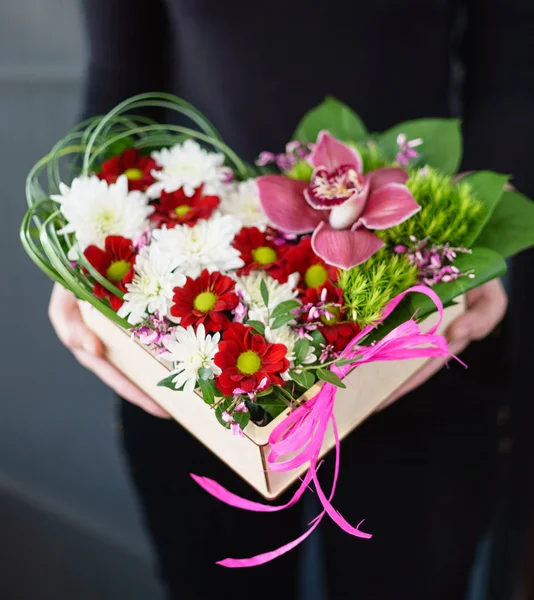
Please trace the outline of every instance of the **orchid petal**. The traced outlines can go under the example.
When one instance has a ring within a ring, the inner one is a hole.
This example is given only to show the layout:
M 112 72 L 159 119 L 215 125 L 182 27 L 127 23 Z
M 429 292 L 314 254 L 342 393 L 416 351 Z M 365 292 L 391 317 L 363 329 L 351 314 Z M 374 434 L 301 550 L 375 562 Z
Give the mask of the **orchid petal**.
M 322 220 L 324 216 L 323 212 L 314 210 L 306 201 L 304 197 L 304 191 L 309 183 L 278 175 L 260 176 L 256 181 L 263 211 L 274 226 L 286 232 L 297 233 L 305 233 L 313 231 Z
M 333 171 L 343 165 L 350 165 L 360 174 L 363 170 L 363 161 L 358 151 L 336 139 L 327 130 L 322 130 L 319 134 L 318 138 L 313 150 L 307 158 L 307 162 L 314 168 L 323 167 L 329 171 Z
M 385 168 L 377 169 L 370 172 L 366 175 L 370 182 L 370 187 L 371 191 L 389 183 L 394 183 L 405 184 L 409 178 L 409 174 L 404 169 L 397 167 L 387 167 Z
M 312 237 L 312 247 L 315 253 L 328 264 L 344 269 L 349 269 L 364 262 L 383 247 L 384 243 L 373 233 L 365 229 L 360 228 L 353 231 L 349 230 L 338 230 L 334 229 L 325 223 L 321 223 L 316 229 Z
M 367 228 L 380 230 L 395 226 L 404 221 L 419 211 L 421 207 L 419 206 L 406 186 L 398 183 L 389 183 L 378 188 L 370 193 L 365 210 L 359 221 Z
M 359 193 L 355 194 L 343 203 L 342 205 L 333 207 L 330 212 L 329 221 L 331 227 L 335 229 L 343 229 L 348 228 L 357 221 L 357 220 L 364 212 L 369 192 L 369 182 L 366 181 L 364 189 Z

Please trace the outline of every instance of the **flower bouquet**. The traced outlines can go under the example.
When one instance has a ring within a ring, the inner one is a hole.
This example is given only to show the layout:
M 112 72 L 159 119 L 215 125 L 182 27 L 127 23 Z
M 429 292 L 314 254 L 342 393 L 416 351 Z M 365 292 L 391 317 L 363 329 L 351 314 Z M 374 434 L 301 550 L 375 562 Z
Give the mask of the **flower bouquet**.
M 213 481 L 193 474 L 196 481 L 216 498 L 243 509 L 270 512 L 294 504 L 313 480 L 324 509 L 301 539 L 273 552 L 250 559 L 221 561 L 226 566 L 252 566 L 274 558 L 311 533 L 326 513 L 351 535 L 370 537 L 348 523 L 330 505 L 336 481 L 328 498 L 315 474 L 319 458 L 334 446 L 339 457 L 339 441 L 385 401 L 431 357 L 448 356 L 447 342 L 440 332 L 463 309 L 462 294 L 506 272 L 505 258 L 534 244 L 534 207 L 524 195 L 506 188 L 508 176 L 483 171 L 455 178 L 461 157 L 461 131 L 457 120 L 428 119 L 405 122 L 383 133 L 369 133 L 356 114 L 332 97 L 305 115 L 283 153 L 261 152 L 254 166 L 246 163 L 228 147 L 210 122 L 187 102 L 166 94 L 145 94 L 123 102 L 108 114 L 79 124 L 29 174 L 26 191 L 30 207 L 21 226 L 21 239 L 29 255 L 46 274 L 78 296 L 86 323 L 104 340 L 112 362 L 265 497 L 273 499 L 304 474 L 300 487 L 286 506 L 265 505 L 239 498 Z M 153 106 L 179 112 L 192 126 L 163 125 L 135 114 Z

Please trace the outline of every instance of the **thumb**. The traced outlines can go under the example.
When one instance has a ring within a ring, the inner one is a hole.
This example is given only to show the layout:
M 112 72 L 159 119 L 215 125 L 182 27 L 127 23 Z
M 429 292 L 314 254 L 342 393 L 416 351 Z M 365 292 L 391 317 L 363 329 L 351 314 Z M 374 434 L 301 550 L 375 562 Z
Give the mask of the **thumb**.
M 84 323 L 80 316 L 80 320 L 72 320 L 69 324 L 69 330 L 66 345 L 71 349 L 82 350 L 93 356 L 100 357 L 104 355 L 105 348 L 101 341 Z

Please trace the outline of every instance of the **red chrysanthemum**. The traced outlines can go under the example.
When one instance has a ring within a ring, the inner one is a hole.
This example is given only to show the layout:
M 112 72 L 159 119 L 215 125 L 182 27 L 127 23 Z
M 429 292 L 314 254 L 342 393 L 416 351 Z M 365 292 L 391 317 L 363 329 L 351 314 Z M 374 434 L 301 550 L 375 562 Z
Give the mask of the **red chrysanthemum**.
M 303 299 L 303 305 L 311 304 L 315 306 L 322 304 L 334 304 L 343 306 L 343 290 L 334 286 L 330 281 L 327 281 L 319 287 L 310 287 L 304 292 Z
M 134 268 L 136 253 L 132 241 L 121 236 L 108 236 L 105 241 L 105 249 L 103 250 L 94 245 L 87 247 L 84 253 L 85 258 L 96 270 L 101 275 L 122 291 L 126 292 L 126 283 L 130 283 L 134 276 Z M 123 305 L 123 300 L 107 290 L 104 286 L 96 282 L 93 289 L 93 293 L 100 298 L 108 298 L 110 302 L 111 307 L 116 311 Z
M 305 293 L 303 301 L 304 306 L 318 307 L 321 314 L 318 320 L 320 324 L 319 328 L 326 340 L 327 344 L 332 346 L 336 352 L 343 351 L 351 339 L 359 333 L 361 327 L 356 323 L 345 320 L 345 309 L 343 305 L 343 292 L 340 288 L 336 288 L 331 282 L 328 281 L 319 288 L 308 288 Z M 308 316 L 308 321 L 315 321 L 315 318 Z
M 180 288 L 174 288 L 173 305 L 170 312 L 175 317 L 180 318 L 180 326 L 187 327 L 192 325 L 196 328 L 199 324 L 203 323 L 207 332 L 217 332 L 230 324 L 228 313 L 237 306 L 239 299 L 235 292 L 235 281 L 219 272 L 210 273 L 205 269 L 197 279 L 187 278 L 185 285 Z
M 289 247 L 285 258 L 288 264 L 288 269 L 290 273 L 298 272 L 300 276 L 298 287 L 303 290 L 310 288 L 319 288 L 328 281 L 336 282 L 339 270 L 335 267 L 328 265 L 313 251 L 310 237 L 301 240 L 297 245 L 293 245 Z
M 327 344 L 332 346 L 336 352 L 340 352 L 344 350 L 352 339 L 360 332 L 360 326 L 354 322 L 348 321 L 333 324 L 329 326 L 323 326 L 320 330 L 326 340 Z
M 186 224 L 191 227 L 200 219 L 208 219 L 219 205 L 220 201 L 218 196 L 212 195 L 203 196 L 202 191 L 202 186 L 199 186 L 192 197 L 186 196 L 182 188 L 174 192 L 170 193 L 162 191 L 160 199 L 154 205 L 154 212 L 150 218 L 155 221 L 158 227 L 165 225 L 170 229 L 180 224 Z
M 155 181 L 150 172 L 158 168 L 156 162 L 149 156 L 142 155 L 139 150 L 130 148 L 125 150 L 119 155 L 113 157 L 102 164 L 101 171 L 97 174 L 100 179 L 104 179 L 110 184 L 115 183 L 119 176 L 124 174 L 128 179 L 129 189 L 144 191 Z
M 286 283 L 290 272 L 284 257 L 287 250 L 287 246 L 278 246 L 262 232 L 257 227 L 244 228 L 235 236 L 233 245 L 240 253 L 245 265 L 238 272 L 239 275 L 247 275 L 254 270 L 263 270 L 281 283 Z
M 262 335 L 255 333 L 252 328 L 239 323 L 232 322 L 223 334 L 222 341 L 218 345 L 219 350 L 214 358 L 214 362 L 223 371 L 216 379 L 216 385 L 225 396 L 231 396 L 237 388 L 247 392 L 266 388 L 273 384 L 284 385 L 284 380 L 280 377 L 289 367 L 289 363 L 286 357 L 287 349 L 284 344 L 269 344 Z

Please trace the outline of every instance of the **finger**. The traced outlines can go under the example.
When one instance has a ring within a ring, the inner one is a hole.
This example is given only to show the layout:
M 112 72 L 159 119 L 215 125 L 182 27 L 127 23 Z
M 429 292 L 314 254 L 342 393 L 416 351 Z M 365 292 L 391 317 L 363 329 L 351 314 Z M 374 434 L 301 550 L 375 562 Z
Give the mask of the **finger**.
M 73 352 L 78 361 L 85 367 L 91 371 L 105 384 L 123 398 L 138 406 L 147 412 L 155 416 L 162 418 L 170 418 L 170 415 L 150 398 L 104 358 L 95 356 L 82 350 L 74 350 Z
M 452 356 L 459 356 L 468 345 L 468 340 L 460 340 L 449 344 L 449 349 L 451 356 L 447 357 L 441 357 L 428 360 L 422 368 L 416 372 L 413 376 L 394 392 L 394 394 L 378 407 L 378 411 L 382 410 L 404 396 L 420 386 L 432 377 L 450 361 Z
M 73 294 L 57 285 L 53 290 L 49 307 L 49 316 L 53 327 L 58 337 L 63 344 L 71 350 L 78 349 L 97 356 L 103 356 L 104 352 L 104 347 L 102 343 L 99 339 L 91 330 L 87 328 L 82 318 L 77 301 Z
M 480 340 L 487 336 L 497 325 L 503 318 L 505 314 L 507 306 L 507 298 L 503 286 L 499 280 L 494 280 L 467 294 L 468 310 L 454 321 L 449 328 L 447 332 L 447 337 L 450 341 L 463 339 Z

